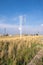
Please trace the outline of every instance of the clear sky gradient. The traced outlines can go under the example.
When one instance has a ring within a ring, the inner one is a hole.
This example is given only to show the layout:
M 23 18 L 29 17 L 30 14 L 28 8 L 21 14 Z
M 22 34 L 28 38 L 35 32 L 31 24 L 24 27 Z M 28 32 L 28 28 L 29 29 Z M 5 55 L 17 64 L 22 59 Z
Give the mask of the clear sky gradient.
M 26 33 L 36 33 L 36 32 L 40 32 L 40 34 L 43 34 L 43 0 L 0 0 L 0 33 L 2 33 L 4 28 L 6 27 L 8 33 L 13 33 L 14 34 L 14 33 L 16 34 L 19 33 L 19 31 L 17 31 L 18 29 L 17 29 L 19 27 L 20 19 L 19 18 L 21 16 L 23 17 L 24 16 L 24 23 L 23 23 L 25 26 L 23 26 L 24 29 L 23 31 L 23 34 L 25 31 Z M 13 29 L 12 32 L 11 29 Z M 27 27 L 25 28 L 25 27 Z M 14 28 L 14 29 L 13 29 Z M 15 30 L 14 29 L 15 29 Z M 28 29 L 28 30 L 27 30 Z M 27 31 L 27 32 L 26 32 Z

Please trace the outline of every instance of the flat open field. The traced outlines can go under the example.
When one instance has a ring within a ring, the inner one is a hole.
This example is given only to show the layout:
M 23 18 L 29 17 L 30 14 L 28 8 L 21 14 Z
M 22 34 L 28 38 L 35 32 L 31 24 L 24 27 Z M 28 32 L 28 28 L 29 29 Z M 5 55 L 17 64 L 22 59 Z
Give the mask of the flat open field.
M 20 36 L 3 36 L 1 37 L 0 35 L 0 41 L 13 41 L 11 42 L 16 41 L 17 41 L 17 43 L 22 41 L 26 41 L 26 43 L 29 42 L 29 43 L 34 42 L 38 43 L 37 42 L 41 44 L 43 44 L 43 35 L 41 36 L 42 35 L 38 36 L 22 36 L 20 39 Z
M 33 40 L 38 40 L 43 41 L 43 35 L 39 35 L 41 36 L 22 36 L 21 39 L 26 40 L 30 40 L 28 41 Z M 16 39 L 20 40 L 20 37 L 18 36 L 0 36 L 0 41 L 2 41 L 3 39 L 3 41 L 7 40 L 8 41 L 13 40 L 11 41 L 16 40 L 18 40 Z
M 38 52 L 39 51 L 43 48 L 43 36 L 39 35 L 41 36 L 22 36 L 21 38 L 18 36 L 0 36 L 0 56 L 1 62 L 0 60 L 0 65 L 27 65 L 27 63 L 29 63 Z

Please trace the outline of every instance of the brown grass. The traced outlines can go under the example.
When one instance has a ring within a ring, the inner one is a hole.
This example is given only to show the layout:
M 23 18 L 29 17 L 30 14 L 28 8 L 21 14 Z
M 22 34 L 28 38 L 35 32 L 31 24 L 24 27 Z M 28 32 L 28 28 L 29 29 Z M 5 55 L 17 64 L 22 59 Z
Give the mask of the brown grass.
M 6 65 L 4 64 L 6 61 L 7 65 L 22 65 L 22 64 L 25 65 L 29 62 L 31 61 L 31 60 L 42 47 L 43 45 L 42 46 L 43 42 L 43 36 L 23 36 L 20 40 L 20 37 L 18 36 L 9 36 L 5 37 L 7 36 L 4 36 L 0 37 L 0 56 L 2 60 L 1 59 L 1 63 L 2 61 L 4 62 L 3 65 Z M 9 60 L 10 58 L 10 62 L 11 64 L 9 64 Z M 3 59 L 4 56 L 4 61 Z M 40 47 L 40 45 L 41 45 L 41 46 Z M 11 62 L 12 62 L 13 63 L 11 63 Z M 21 61 L 21 64 L 20 63 Z M 2 65 L 3 64 L 1 64 L 1 65 Z

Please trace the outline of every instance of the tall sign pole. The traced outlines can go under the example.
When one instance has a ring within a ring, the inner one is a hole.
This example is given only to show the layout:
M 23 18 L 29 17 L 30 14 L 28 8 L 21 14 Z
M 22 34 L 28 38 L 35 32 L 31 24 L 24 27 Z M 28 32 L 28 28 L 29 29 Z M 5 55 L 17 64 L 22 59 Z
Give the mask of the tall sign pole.
M 20 40 L 22 37 L 22 28 L 23 16 L 19 16 L 20 24 L 19 28 L 20 34 Z
M 19 16 L 19 20 L 20 22 L 19 26 L 20 36 L 20 40 L 22 37 L 22 30 L 23 26 L 22 26 L 24 22 L 25 24 L 26 20 L 26 19 L 24 15 L 23 16 Z

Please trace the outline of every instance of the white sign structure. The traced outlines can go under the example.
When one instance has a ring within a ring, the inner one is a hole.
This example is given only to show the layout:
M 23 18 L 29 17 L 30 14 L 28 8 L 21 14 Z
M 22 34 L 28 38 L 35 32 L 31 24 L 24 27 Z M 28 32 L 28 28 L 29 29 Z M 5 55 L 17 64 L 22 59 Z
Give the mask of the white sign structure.
M 20 40 L 22 37 L 22 28 L 23 16 L 19 16 L 20 24 L 19 28 L 20 34 Z
M 20 40 L 22 37 L 22 25 L 25 19 L 24 20 L 24 16 L 19 16 L 20 24 L 19 28 L 20 34 Z

